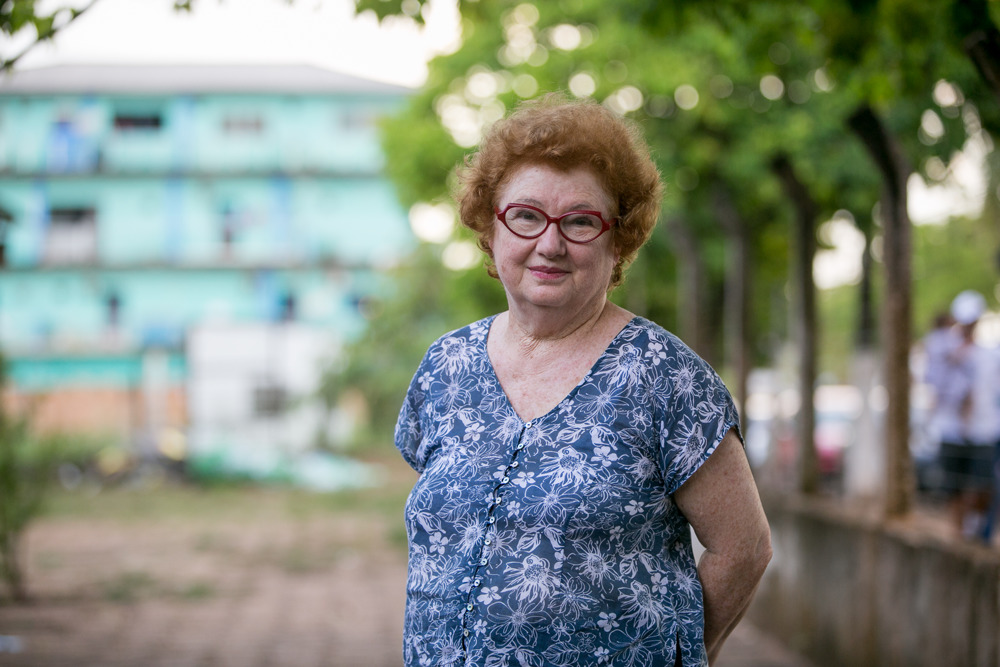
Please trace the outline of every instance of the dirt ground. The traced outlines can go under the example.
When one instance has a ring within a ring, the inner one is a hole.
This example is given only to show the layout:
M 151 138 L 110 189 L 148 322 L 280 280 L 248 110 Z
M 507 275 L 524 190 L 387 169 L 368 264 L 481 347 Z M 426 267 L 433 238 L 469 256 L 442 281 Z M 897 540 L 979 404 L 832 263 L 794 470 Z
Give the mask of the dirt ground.
M 320 497 L 281 491 L 237 490 L 198 492 L 182 489 L 103 492 L 97 496 L 76 495 L 59 498 L 53 513 L 35 523 L 28 535 L 29 580 L 34 602 L 17 606 L 0 597 L 0 665 L 13 667 L 214 666 L 253 667 L 400 667 L 406 561 L 401 522 L 402 501 L 413 479 L 409 471 L 391 468 L 382 489 Z M 742 625 L 727 646 L 721 667 L 804 666 L 802 661 L 750 626 Z

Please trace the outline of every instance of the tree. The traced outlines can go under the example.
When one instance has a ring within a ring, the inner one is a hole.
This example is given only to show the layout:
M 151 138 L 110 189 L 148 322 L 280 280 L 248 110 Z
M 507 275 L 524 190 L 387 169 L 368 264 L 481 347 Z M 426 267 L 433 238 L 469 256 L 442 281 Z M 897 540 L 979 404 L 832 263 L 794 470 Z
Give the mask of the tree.
M 14 415 L 0 401 L 0 576 L 15 601 L 23 602 L 28 599 L 27 581 L 23 565 L 23 536 L 28 525 L 38 516 L 57 461 L 56 442 L 53 438 L 39 439 L 31 436 L 28 418 Z M 0 355 L 0 396 L 7 385 L 5 361 Z

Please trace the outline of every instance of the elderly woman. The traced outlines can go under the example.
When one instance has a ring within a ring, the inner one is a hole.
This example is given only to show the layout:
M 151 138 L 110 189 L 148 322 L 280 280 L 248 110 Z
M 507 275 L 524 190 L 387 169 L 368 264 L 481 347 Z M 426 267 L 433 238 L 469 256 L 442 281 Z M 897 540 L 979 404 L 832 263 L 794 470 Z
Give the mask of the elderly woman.
M 406 665 L 566 665 L 703 665 L 712 660 L 745 610 L 770 557 L 770 534 L 737 429 L 737 414 L 730 395 L 713 370 L 671 333 L 607 300 L 657 220 L 661 195 L 660 178 L 636 127 L 597 104 L 551 98 L 525 106 L 493 126 L 462 172 L 461 222 L 473 230 L 507 296 L 508 310 L 443 336 L 430 347 L 409 388 L 396 429 L 396 446 L 420 476 L 404 508 L 410 550 L 403 652 Z M 691 526 L 706 550 L 696 565 L 692 550 Z

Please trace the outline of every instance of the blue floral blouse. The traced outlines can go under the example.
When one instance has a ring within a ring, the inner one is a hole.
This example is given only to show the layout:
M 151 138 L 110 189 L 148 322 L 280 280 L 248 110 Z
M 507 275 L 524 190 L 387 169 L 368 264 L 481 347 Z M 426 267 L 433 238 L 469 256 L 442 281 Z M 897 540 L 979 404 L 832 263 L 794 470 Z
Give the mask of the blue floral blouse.
M 673 666 L 679 649 L 684 666 L 706 665 L 702 593 L 692 552 L 689 525 L 672 500 L 672 494 L 704 463 L 738 419 L 731 396 L 712 368 L 673 335 L 651 322 L 636 316 L 615 338 L 581 382 L 550 413 L 526 423 L 517 416 L 495 376 L 485 345 L 492 317 L 443 336 L 431 346 L 412 380 L 396 426 L 395 443 L 405 459 L 420 475 L 405 505 L 409 558 L 403 650 L 406 666 Z

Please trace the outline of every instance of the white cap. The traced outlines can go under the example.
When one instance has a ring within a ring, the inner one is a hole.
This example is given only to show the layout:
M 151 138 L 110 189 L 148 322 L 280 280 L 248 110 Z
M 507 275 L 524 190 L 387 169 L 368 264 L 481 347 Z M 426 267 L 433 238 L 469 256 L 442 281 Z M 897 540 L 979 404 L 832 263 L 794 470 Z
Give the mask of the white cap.
M 951 305 L 951 313 L 958 324 L 964 325 L 968 325 L 978 321 L 981 316 L 985 311 L 986 304 L 983 296 L 978 292 L 974 290 L 965 290 L 956 296 Z

